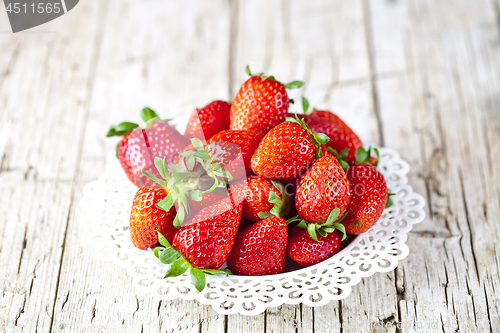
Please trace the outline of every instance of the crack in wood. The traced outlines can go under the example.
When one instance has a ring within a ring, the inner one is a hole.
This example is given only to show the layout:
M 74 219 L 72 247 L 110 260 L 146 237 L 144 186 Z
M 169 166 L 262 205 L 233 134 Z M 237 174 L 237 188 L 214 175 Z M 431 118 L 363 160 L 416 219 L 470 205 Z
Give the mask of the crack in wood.
M 476 255 L 474 247 L 473 231 L 470 223 L 469 212 L 467 205 L 466 195 L 465 194 L 462 171 L 459 167 L 458 172 L 459 176 L 461 193 L 465 212 L 465 216 L 467 224 L 469 231 L 469 237 L 472 255 L 473 260 L 477 279 L 480 281 L 480 276 L 477 261 Z
M 23 238 L 23 242 L 20 257 L 18 265 L 17 273 L 19 276 L 21 266 L 23 259 L 24 252 L 26 248 L 27 244 L 27 238 L 26 240 L 27 230 L 27 225 L 25 225 L 25 228 Z

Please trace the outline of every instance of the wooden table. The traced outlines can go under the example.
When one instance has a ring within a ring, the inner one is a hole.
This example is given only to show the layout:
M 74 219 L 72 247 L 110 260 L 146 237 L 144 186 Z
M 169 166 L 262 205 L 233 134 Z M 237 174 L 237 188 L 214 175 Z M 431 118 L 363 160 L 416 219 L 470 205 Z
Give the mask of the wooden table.
M 229 1 L 83 0 L 76 8 L 59 19 L 23 33 L 11 34 L 4 9 L 0 14 L 0 332 L 386 332 L 499 332 L 500 323 L 499 272 L 500 208 L 500 110 L 500 3 L 495 0 L 442 0 Z M 254 71 L 265 71 L 284 81 L 305 80 L 305 87 L 291 94 L 297 99 L 304 93 L 315 107 L 332 109 L 350 124 L 367 145 L 372 143 L 397 149 L 411 165 L 410 185 L 427 199 L 427 218 L 409 234 L 410 255 L 393 271 L 363 279 L 347 299 L 318 308 L 284 305 L 254 317 L 218 315 L 212 308 L 193 301 L 159 302 L 147 294 L 134 290 L 125 271 L 113 264 L 98 261 L 84 241 L 89 232 L 88 218 L 78 206 L 84 184 L 97 178 L 105 166 L 105 157 L 117 141 L 104 138 L 109 125 L 126 119 L 138 122 L 140 109 L 147 104 L 165 116 L 218 98 L 231 99 L 245 78 L 244 67 L 249 63 Z M 295 318 L 300 324 L 297 329 L 292 325 Z

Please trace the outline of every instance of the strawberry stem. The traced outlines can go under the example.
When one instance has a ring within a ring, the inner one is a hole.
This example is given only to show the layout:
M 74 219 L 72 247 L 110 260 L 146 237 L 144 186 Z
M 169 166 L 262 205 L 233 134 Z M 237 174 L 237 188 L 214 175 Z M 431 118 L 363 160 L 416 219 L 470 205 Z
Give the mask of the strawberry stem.
M 159 241 L 162 246 L 159 246 L 154 249 L 154 255 L 164 264 L 170 265 L 168 268 L 164 278 L 175 277 L 183 274 L 189 270 L 191 279 L 194 286 L 199 292 L 203 291 L 206 285 L 206 274 L 211 275 L 233 275 L 227 268 L 223 270 L 196 268 L 184 258 L 180 252 L 173 248 L 163 235 L 158 231 L 158 237 Z

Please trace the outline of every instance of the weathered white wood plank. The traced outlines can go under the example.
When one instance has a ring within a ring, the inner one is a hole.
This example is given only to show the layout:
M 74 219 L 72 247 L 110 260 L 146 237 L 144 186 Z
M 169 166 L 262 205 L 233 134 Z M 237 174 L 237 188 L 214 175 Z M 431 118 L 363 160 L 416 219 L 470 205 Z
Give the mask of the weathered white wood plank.
M 386 45 L 374 42 L 374 55 L 378 79 L 376 84 L 387 145 L 400 149 L 401 155 L 417 167 L 410 177 L 415 189 L 426 192 L 430 217 L 415 228 L 408 241 L 410 248 L 419 250 L 411 253 L 397 270 L 399 318 L 405 325 L 403 331 L 416 331 L 421 326 L 451 331 L 469 332 L 494 330 L 498 325 L 498 299 L 493 289 L 498 282 L 498 227 L 491 222 L 498 213 L 498 172 L 489 166 L 499 146 L 492 143 L 498 140 L 498 112 L 493 109 L 492 101 L 498 98 L 498 85 L 491 71 L 491 62 L 499 59 L 498 49 L 494 45 L 499 39 L 492 3 L 486 1 L 470 2 L 463 1 L 443 2 L 391 2 L 375 1 L 370 3 L 373 41 L 390 40 Z
M 121 332 L 125 331 L 136 332 L 220 332 L 224 331 L 225 317 L 217 314 L 210 306 L 202 305 L 195 301 L 185 301 L 159 302 L 150 295 L 136 291 L 125 271 L 111 263 L 104 263 L 97 260 L 92 251 L 83 241 L 89 232 L 88 219 L 77 206 L 82 188 L 86 183 L 97 178 L 104 169 L 106 153 L 114 148 L 116 141 L 104 138 L 109 125 L 125 120 L 139 121 L 140 110 L 147 104 L 158 112 L 162 117 L 174 117 L 180 112 L 191 111 L 191 105 L 203 106 L 214 99 L 227 99 L 228 81 L 229 34 L 229 8 L 226 2 L 206 3 L 195 1 L 181 4 L 173 1 L 111 1 L 109 5 L 107 17 L 103 18 L 98 58 L 92 84 L 92 92 L 89 98 L 89 115 L 79 167 L 75 200 L 72 207 L 52 331 Z
M 1 34 L 0 64 L 0 97 L 1 151 L 0 186 L 2 195 L 0 201 L 0 268 L 0 330 L 8 332 L 37 331 L 49 332 L 51 325 L 69 209 L 71 203 L 78 152 L 77 148 L 83 132 L 85 111 L 79 101 L 83 100 L 86 94 L 92 51 L 85 46 L 92 43 L 95 34 L 96 8 L 83 5 L 79 14 L 70 19 L 65 17 L 33 30 L 29 33 L 11 34 Z M 1 31 L 9 30 L 2 11 Z M 75 28 L 69 31 L 64 27 L 72 20 Z M 58 31 L 53 33 L 42 33 L 38 31 Z

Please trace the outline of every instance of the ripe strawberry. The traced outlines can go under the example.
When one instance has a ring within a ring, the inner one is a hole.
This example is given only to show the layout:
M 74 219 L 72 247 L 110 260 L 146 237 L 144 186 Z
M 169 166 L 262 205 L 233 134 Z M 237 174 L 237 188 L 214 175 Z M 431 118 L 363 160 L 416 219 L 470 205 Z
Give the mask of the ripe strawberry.
M 350 192 L 348 180 L 344 171 L 335 157 L 329 155 L 318 158 L 308 171 L 301 179 L 298 186 L 295 199 L 295 206 L 299 214 L 305 221 L 313 223 L 321 223 L 327 220 L 332 211 L 336 208 L 340 209 L 338 215 L 342 215 L 347 208 L 349 202 Z
M 285 265 L 286 255 L 286 250 L 288 237 L 286 221 L 282 217 L 270 216 L 260 221 L 239 232 L 236 237 L 233 248 L 228 259 L 228 267 L 234 274 L 251 276 L 260 275 L 278 274 L 281 273 Z
M 188 138 L 196 137 L 202 140 L 207 140 L 221 131 L 229 129 L 229 117 L 231 106 L 232 105 L 224 101 L 218 100 L 212 102 L 201 109 L 194 109 L 190 117 L 186 128 L 185 135 Z
M 243 203 L 234 203 L 231 196 L 221 201 L 200 211 L 194 218 L 188 221 L 186 225 L 180 228 L 175 235 L 173 240 L 172 247 L 179 251 L 186 260 L 193 266 L 200 268 L 216 269 L 220 268 L 227 259 L 233 246 L 235 237 L 240 223 Z
M 331 257 L 340 251 L 342 245 L 341 238 L 336 230 L 327 234 L 326 237 L 318 237 L 318 241 L 314 240 L 310 235 L 306 229 L 303 229 L 295 225 L 290 233 L 287 251 L 290 258 L 297 263 L 303 266 L 310 266 L 325 260 Z
M 167 195 L 166 191 L 162 189 L 148 189 L 140 188 L 134 198 L 130 218 L 130 224 L 129 229 L 132 242 L 134 246 L 140 249 L 146 249 L 155 246 L 158 242 L 158 232 L 161 232 L 170 242 L 174 235 L 177 230 L 173 224 L 176 212 L 175 207 L 171 207 L 167 212 L 156 207 L 156 204 L 163 200 Z
M 330 139 L 326 145 L 331 147 L 339 152 L 347 148 L 356 148 L 363 145 L 358 136 L 354 133 L 350 127 L 346 124 L 337 116 L 333 113 L 328 111 L 323 111 L 315 110 L 308 116 L 304 120 L 309 126 L 313 132 L 320 132 L 326 134 Z
M 246 68 L 247 74 L 251 76 L 241 87 L 236 95 L 231 107 L 230 116 L 230 129 L 235 130 L 254 130 L 265 134 L 272 128 L 285 120 L 285 117 L 288 110 L 290 101 L 285 89 L 291 89 L 300 87 L 303 83 L 299 81 L 294 81 L 285 85 L 275 80 L 274 76 L 263 76 L 263 74 L 252 75 L 248 66 Z
M 374 167 L 365 163 L 360 164 L 356 164 L 350 167 L 347 172 L 347 177 L 350 183 L 351 197 L 349 204 L 349 210 L 345 219 L 341 222 L 345 227 L 346 231 L 352 234 L 360 234 L 365 232 L 371 228 L 378 220 L 381 216 L 388 201 L 388 191 L 385 180 L 382 174 L 377 171 Z
M 155 157 L 159 157 L 166 158 L 170 161 L 175 161 L 178 152 L 188 145 L 188 141 L 174 128 L 165 121 L 161 120 L 154 111 L 146 107 L 141 111 L 141 117 L 147 124 L 145 129 L 141 129 L 138 124 L 128 122 L 124 122 L 110 128 L 106 137 L 117 136 L 124 136 L 117 146 L 117 156 L 129 180 L 133 182 L 139 187 L 149 186 L 151 184 L 146 177 L 142 177 L 141 170 L 150 170 L 153 174 L 158 175 L 153 165 L 153 161 Z
M 320 145 L 326 143 L 328 139 L 324 134 L 312 134 L 308 127 L 299 119 L 287 118 L 288 121 L 280 124 L 270 130 L 262 140 L 251 159 L 251 166 L 254 173 L 263 177 L 270 179 L 292 179 L 303 174 L 307 169 L 316 157 L 320 156 Z
M 239 195 L 244 197 L 243 204 L 243 217 L 250 221 L 255 222 L 261 220 L 264 216 L 266 217 L 272 214 L 276 216 L 286 217 L 290 209 L 291 199 L 284 191 L 285 189 L 281 182 L 273 180 L 269 180 L 259 176 L 251 175 L 245 180 L 235 185 L 236 191 L 240 191 Z
M 226 131 L 222 131 L 210 138 L 207 150 L 215 163 L 219 163 L 222 167 L 227 169 L 232 174 L 234 179 L 242 178 L 237 176 L 237 175 L 245 173 L 248 175 L 252 173 L 250 165 L 252 156 L 257 148 L 264 135 L 259 132 L 253 131 L 228 130 Z M 239 170 L 241 161 L 243 162 L 245 170 Z M 233 164 L 232 167 L 228 165 Z

